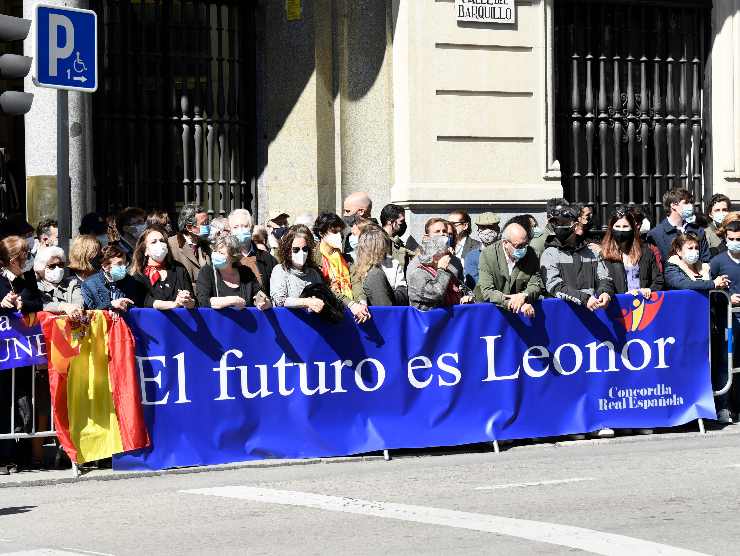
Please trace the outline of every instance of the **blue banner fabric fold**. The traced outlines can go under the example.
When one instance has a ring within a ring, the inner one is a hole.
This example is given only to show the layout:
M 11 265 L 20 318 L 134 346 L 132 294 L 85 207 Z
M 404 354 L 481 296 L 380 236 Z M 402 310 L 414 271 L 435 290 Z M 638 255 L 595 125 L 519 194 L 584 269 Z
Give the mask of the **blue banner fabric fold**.
M 18 313 L 0 313 L 0 371 L 27 366 L 47 364 L 46 347 L 43 334 L 40 327 L 33 316 L 24 317 Z
M 372 321 L 356 326 L 349 317 L 339 325 L 326 324 L 312 314 L 284 309 L 267 310 L 130 311 L 127 318 L 137 342 L 137 360 L 152 448 L 115 457 L 115 469 L 154 469 L 235 462 L 255 459 L 339 456 L 389 449 L 458 445 L 494 440 L 553 436 L 612 428 L 646 428 L 674 426 L 699 418 L 715 418 L 708 359 L 709 314 L 707 297 L 694 292 L 659 292 L 648 298 L 618 295 L 608 309 L 593 313 L 556 299 L 538 303 L 536 319 L 527 319 L 486 304 L 423 312 L 408 308 L 372 308 Z

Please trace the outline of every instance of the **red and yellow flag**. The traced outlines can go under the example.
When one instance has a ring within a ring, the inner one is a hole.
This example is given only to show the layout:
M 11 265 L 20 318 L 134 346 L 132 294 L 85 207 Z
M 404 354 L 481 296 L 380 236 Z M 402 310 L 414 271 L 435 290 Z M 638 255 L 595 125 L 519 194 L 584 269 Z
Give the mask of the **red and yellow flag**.
M 38 314 L 47 345 L 50 387 L 56 431 L 60 442 L 71 459 L 78 464 L 110 457 L 114 454 L 146 447 L 150 444 L 141 406 L 141 393 L 136 372 L 133 335 L 124 320 L 106 311 L 88 311 L 89 325 L 80 326 L 68 317 L 44 312 Z

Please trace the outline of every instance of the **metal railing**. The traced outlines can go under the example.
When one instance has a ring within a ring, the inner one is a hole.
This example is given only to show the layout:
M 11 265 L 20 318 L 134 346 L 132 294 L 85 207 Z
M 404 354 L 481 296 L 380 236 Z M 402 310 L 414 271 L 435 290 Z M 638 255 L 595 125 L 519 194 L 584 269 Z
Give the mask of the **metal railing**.
M 57 435 L 54 426 L 54 421 L 53 404 L 49 404 L 50 408 L 49 413 L 49 430 L 41 431 L 36 430 L 37 425 L 36 378 L 37 366 L 29 367 L 28 372 L 32 373 L 31 386 L 31 432 L 16 432 L 16 393 L 17 373 L 20 369 L 13 368 L 8 371 L 0 371 L 1 372 L 11 372 L 10 411 L 10 433 L 0 433 L 0 440 L 14 440 L 56 437 Z

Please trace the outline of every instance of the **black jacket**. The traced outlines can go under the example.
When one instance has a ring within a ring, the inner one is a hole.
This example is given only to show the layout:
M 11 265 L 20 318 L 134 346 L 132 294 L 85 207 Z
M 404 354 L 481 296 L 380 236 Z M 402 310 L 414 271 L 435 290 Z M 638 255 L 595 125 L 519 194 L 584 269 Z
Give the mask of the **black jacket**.
M 639 272 L 640 288 L 648 288 L 654 291 L 660 291 L 664 289 L 664 278 L 651 249 L 645 245 L 641 246 L 641 257 L 639 263 Z M 605 261 L 609 274 L 613 281 L 615 290 L 617 294 L 627 293 L 627 280 L 624 265 L 621 261 L 617 262 Z
M 137 281 L 141 283 L 145 291 L 143 307 L 152 308 L 154 301 L 175 301 L 180 290 L 185 290 L 190 292 L 193 297 L 195 297 L 190 276 L 186 268 L 180 263 L 173 261 L 172 265 L 167 269 L 167 275 L 165 280 L 160 279 L 153 286 L 148 276 L 138 273 L 133 276 Z
M 43 310 L 43 305 L 41 295 L 37 285 L 35 273 L 32 269 L 10 282 L 4 274 L 0 274 L 0 300 L 2 300 L 6 295 L 12 291 L 20 295 L 22 302 L 22 306 L 21 313 L 26 314 L 33 313 Z
M 237 295 L 246 301 L 246 306 L 250 307 L 254 306 L 253 298 L 259 291 L 264 291 L 252 270 L 241 264 L 235 264 L 240 277 L 238 292 L 233 290 L 226 285 L 220 273 L 214 270 L 212 264 L 206 264 L 202 268 L 198 276 L 197 287 L 197 295 L 199 307 L 211 307 L 210 300 L 213 297 L 224 297 Z

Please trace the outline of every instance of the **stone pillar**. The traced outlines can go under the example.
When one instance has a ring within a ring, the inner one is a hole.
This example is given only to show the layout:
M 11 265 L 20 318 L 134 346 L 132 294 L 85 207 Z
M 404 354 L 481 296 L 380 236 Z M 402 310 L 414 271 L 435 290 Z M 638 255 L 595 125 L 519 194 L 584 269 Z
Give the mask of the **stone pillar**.
M 32 109 L 25 117 L 25 156 L 27 183 L 27 197 L 40 183 L 49 182 L 48 176 L 53 176 L 53 183 L 56 184 L 56 90 L 36 87 L 28 76 L 25 83 L 25 90 L 35 93 Z M 72 230 L 74 236 L 82 216 L 93 208 L 94 202 L 92 195 L 92 101 L 90 93 L 69 92 L 70 152 L 70 163 Z M 50 0 L 48 3 L 77 8 L 88 8 L 87 0 Z M 34 55 L 34 33 L 32 24 L 31 32 L 24 44 L 25 53 L 30 56 Z M 24 0 L 23 7 L 24 18 L 33 20 L 35 2 Z M 37 214 L 28 216 L 33 220 L 41 216 L 55 216 L 47 214 Z
M 263 222 L 269 214 L 276 210 L 287 212 L 293 216 L 307 212 L 316 215 L 320 210 L 333 209 L 336 203 L 335 186 L 334 112 L 332 66 L 332 0 L 317 0 L 310 2 L 304 0 L 302 18 L 297 21 L 287 21 L 284 2 L 264 2 L 264 85 L 262 106 L 267 146 L 267 165 L 263 181 L 266 191 L 259 209 L 258 219 Z
M 707 68 L 707 82 L 711 84 L 711 122 L 706 122 L 708 133 L 706 134 L 707 150 L 711 155 L 705 177 L 707 181 L 711 180 L 713 193 L 724 193 L 736 202 L 740 202 L 740 0 L 715 0 L 712 12 L 712 26 L 713 40 Z
M 378 216 L 382 207 L 390 201 L 390 187 L 393 180 L 392 134 L 393 122 L 392 99 L 392 42 L 389 28 L 391 3 L 387 0 L 337 0 L 336 48 L 335 57 L 339 85 L 341 158 L 341 193 L 343 197 L 354 191 L 367 190 L 374 203 L 374 216 Z M 337 206 L 341 209 L 341 198 Z

